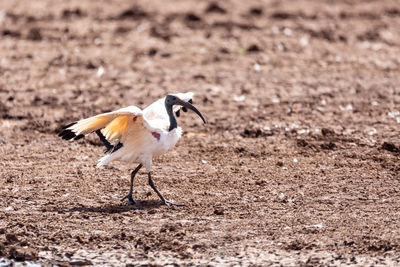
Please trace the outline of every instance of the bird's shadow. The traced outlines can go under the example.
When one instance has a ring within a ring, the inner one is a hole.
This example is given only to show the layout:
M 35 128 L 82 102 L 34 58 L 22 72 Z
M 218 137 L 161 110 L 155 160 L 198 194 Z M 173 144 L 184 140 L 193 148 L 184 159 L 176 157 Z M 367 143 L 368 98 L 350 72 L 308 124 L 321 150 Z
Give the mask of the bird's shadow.
M 121 213 L 130 211 L 134 211 L 151 210 L 156 209 L 163 205 L 160 201 L 154 200 L 145 200 L 143 201 L 139 201 L 135 204 L 130 205 L 122 204 L 110 204 L 95 206 L 79 206 L 68 209 L 65 209 L 60 207 L 52 210 L 59 213 L 82 212 L 91 213 L 89 212 L 98 213 L 104 213 L 108 214 Z

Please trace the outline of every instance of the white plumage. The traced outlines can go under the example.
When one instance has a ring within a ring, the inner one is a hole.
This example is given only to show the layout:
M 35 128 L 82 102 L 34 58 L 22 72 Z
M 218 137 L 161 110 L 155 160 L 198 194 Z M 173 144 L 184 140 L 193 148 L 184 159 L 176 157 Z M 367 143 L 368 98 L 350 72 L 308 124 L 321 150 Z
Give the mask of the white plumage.
M 182 130 L 178 126 L 173 112 L 179 112 L 182 106 L 193 110 L 205 121 L 200 112 L 193 106 L 190 103 L 194 95 L 192 92 L 184 93 L 170 94 L 154 102 L 143 110 L 135 106 L 125 107 L 112 112 L 100 114 L 77 122 L 66 126 L 59 136 L 66 140 L 73 139 L 79 139 L 93 132 L 96 132 L 107 148 L 108 154 L 100 159 L 97 165 L 99 167 L 115 160 L 121 160 L 130 163 L 137 163 L 140 165 L 131 173 L 131 186 L 130 193 L 123 199 L 128 198 L 129 202 L 135 203 L 132 197 L 132 185 L 134 176 L 141 166 L 145 167 L 149 176 L 149 183 L 165 204 L 169 205 L 174 203 L 167 201 L 158 191 L 152 182 L 150 173 L 153 158 L 163 154 L 176 145 L 181 136 Z

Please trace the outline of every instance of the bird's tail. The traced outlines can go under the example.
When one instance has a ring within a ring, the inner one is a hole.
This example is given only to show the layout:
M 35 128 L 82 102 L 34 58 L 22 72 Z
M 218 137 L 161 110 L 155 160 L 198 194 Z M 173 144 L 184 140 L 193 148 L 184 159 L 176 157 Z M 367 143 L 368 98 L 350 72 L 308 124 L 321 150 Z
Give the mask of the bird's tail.
M 99 160 L 96 166 L 98 168 L 110 162 L 116 158 L 115 155 L 117 154 L 110 154 L 105 156 L 100 159 Z
M 122 149 L 121 149 L 105 156 L 98 160 L 98 162 L 96 166 L 98 168 L 104 165 L 109 163 L 114 160 L 121 158 L 121 156 L 126 155 L 126 150 Z

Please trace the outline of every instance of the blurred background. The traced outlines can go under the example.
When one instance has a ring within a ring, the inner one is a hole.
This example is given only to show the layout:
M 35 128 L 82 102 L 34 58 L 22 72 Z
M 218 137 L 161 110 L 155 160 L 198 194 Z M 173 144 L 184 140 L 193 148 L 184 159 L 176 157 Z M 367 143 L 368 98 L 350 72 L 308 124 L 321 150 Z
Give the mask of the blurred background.
M 0 6 L 0 211 L 0 257 L 47 262 L 56 259 L 60 262 L 76 261 L 81 264 L 119 265 L 123 263 L 201 263 L 216 262 L 241 265 L 273 262 L 297 265 L 316 264 L 373 263 L 384 251 L 387 264 L 398 264 L 399 239 L 400 107 L 400 6 L 397 0 L 373 1 L 352 0 L 256 1 L 164 0 L 140 1 L 42 0 L 38 1 L 2 0 Z M 194 103 L 209 122 L 205 127 L 193 113 L 183 113 L 178 123 L 184 128 L 184 136 L 173 151 L 156 160 L 154 166 L 156 184 L 165 195 L 186 206 L 181 209 L 158 207 L 143 178 L 139 178 L 134 193 L 144 204 L 138 207 L 125 207 L 119 201 L 128 187 L 129 164 L 113 164 L 103 169 L 93 168 L 104 149 L 94 136 L 72 143 L 62 142 L 56 135 L 62 126 L 78 119 L 130 105 L 136 105 L 142 108 L 168 93 L 195 91 Z

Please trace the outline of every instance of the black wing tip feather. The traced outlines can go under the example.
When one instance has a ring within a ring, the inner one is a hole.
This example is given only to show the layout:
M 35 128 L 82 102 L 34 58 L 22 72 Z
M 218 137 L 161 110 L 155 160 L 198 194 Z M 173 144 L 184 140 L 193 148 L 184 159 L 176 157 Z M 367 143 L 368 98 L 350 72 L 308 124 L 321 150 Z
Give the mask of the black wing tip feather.
M 117 151 L 118 150 L 123 147 L 123 143 L 119 142 L 117 143 L 119 144 L 114 145 L 106 146 L 106 151 L 105 149 L 104 153 L 109 153 L 107 152 L 113 153 Z
M 81 134 L 77 135 L 71 130 L 66 128 L 68 128 L 73 125 L 77 123 L 75 122 L 70 124 L 63 127 L 62 126 L 62 130 L 58 135 L 58 136 L 65 140 L 69 140 L 74 139 L 72 140 L 77 140 L 81 139 L 85 137 L 85 135 Z M 109 153 L 108 152 L 112 153 L 118 150 L 123 147 L 123 143 L 119 142 L 118 144 L 114 145 L 113 145 L 104 137 L 99 128 L 96 132 L 102 142 L 105 146 L 106 148 L 105 153 Z
M 106 149 L 104 153 L 106 153 L 110 151 L 115 147 L 113 146 L 112 146 L 101 132 L 100 128 L 99 130 L 96 131 L 96 133 L 100 139 L 103 144 L 105 145 Z
M 188 111 L 186 107 L 183 107 L 181 108 L 183 112 L 187 112 Z M 180 110 L 179 110 L 175 113 L 177 117 L 180 117 Z M 191 104 L 193 104 L 192 98 L 191 100 L 190 98 L 188 102 Z
M 109 153 L 107 152 L 113 153 L 123 147 L 123 143 L 119 142 L 115 145 L 112 145 L 105 137 L 101 132 L 101 130 L 97 130 L 96 133 L 104 145 L 105 145 L 106 149 L 104 152 L 105 153 Z
M 63 130 L 59 135 L 62 139 L 67 140 L 69 140 L 77 136 L 76 135 L 76 134 L 70 130 Z
M 72 123 L 71 123 L 62 127 L 62 131 L 63 130 L 72 126 L 78 122 L 74 122 Z
M 82 134 L 79 135 L 75 137 L 74 136 L 74 140 L 78 140 L 83 138 L 86 136 Z
M 118 144 L 114 146 L 112 153 L 118 150 L 123 147 L 123 143 L 119 142 Z
M 187 112 L 188 111 L 186 107 L 182 107 L 182 111 L 185 112 Z M 193 104 L 192 98 L 191 100 L 190 98 L 188 102 L 191 104 Z
M 72 130 L 68 129 L 66 129 L 77 123 L 75 122 L 72 123 L 62 127 L 62 131 L 57 135 L 60 137 L 64 140 L 72 140 L 70 139 L 78 140 L 84 137 L 83 133 L 77 136 Z

